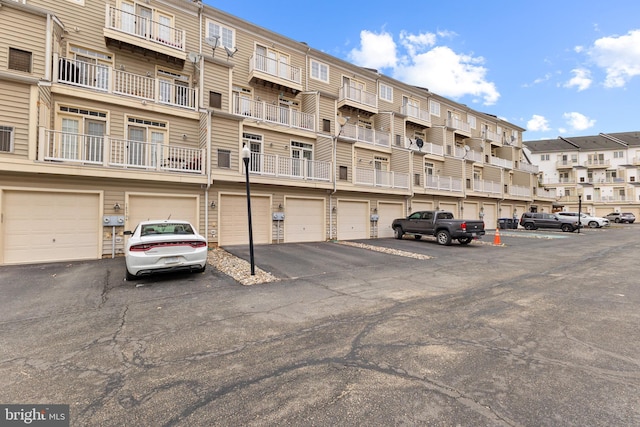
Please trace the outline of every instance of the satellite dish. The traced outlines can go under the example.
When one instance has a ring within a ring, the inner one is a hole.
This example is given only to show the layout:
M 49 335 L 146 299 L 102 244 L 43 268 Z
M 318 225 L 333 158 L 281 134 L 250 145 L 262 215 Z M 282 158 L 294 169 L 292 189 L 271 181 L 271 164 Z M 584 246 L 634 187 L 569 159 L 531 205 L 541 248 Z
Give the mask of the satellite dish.
M 224 48 L 229 58 L 234 56 L 233 55 L 237 52 L 238 49 L 236 48 L 234 48 L 234 50 L 229 49 L 226 45 Z
M 470 151 L 470 147 L 468 145 L 464 145 L 464 148 L 466 152 L 469 152 Z
M 420 149 L 424 146 L 424 142 L 421 138 L 417 138 L 416 140 L 416 144 L 419 149 Z
M 188 57 L 189 61 L 190 61 L 195 64 L 196 63 L 199 61 L 199 55 L 195 53 L 191 52 L 189 54 L 188 52 Z
M 219 36 L 213 36 L 205 39 L 205 42 L 209 45 L 213 47 L 214 49 L 218 47 Z

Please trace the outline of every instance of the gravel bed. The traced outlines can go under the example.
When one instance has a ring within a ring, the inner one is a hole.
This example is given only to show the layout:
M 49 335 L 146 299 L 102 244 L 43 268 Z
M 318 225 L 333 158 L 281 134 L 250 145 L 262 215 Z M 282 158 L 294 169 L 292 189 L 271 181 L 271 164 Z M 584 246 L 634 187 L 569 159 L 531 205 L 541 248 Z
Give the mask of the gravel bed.
M 349 246 L 357 247 L 369 250 L 400 256 L 411 258 L 424 260 L 433 258 L 431 256 L 410 252 L 388 248 L 360 243 L 343 241 L 337 241 L 336 243 Z
M 208 252 L 208 263 L 221 272 L 231 277 L 243 285 L 252 285 L 277 281 L 280 280 L 271 274 L 262 270 L 256 266 L 255 269 L 255 275 L 251 277 L 250 270 L 250 263 L 231 254 L 220 248 L 214 248 Z

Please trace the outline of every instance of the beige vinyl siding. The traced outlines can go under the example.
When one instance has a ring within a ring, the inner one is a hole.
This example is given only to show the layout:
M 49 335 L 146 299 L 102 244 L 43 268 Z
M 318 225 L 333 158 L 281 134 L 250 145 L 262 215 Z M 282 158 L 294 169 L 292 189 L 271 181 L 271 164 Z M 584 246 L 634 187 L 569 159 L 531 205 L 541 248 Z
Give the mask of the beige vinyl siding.
M 463 171 L 462 167 L 462 163 L 459 159 L 455 159 L 448 157 L 444 159 L 443 169 L 442 167 L 440 175 L 445 176 L 449 176 L 457 178 L 462 178 L 462 173 Z M 463 186 L 465 185 L 463 182 Z
M 485 166 L 483 169 L 483 173 L 482 178 L 485 180 L 501 183 L 502 181 L 502 168 L 492 167 Z
M 8 70 L 8 54 L 9 48 L 13 48 L 27 51 L 32 53 L 32 66 L 30 75 L 37 77 L 42 77 L 45 73 L 45 52 L 46 16 L 36 15 L 21 11 L 12 7 L 4 7 L 0 9 L 0 20 L 3 24 L 0 27 L 0 70 Z M 19 22 L 21 25 L 7 25 L 8 22 Z M 13 72 L 27 74 L 18 71 L 10 70 Z
M 410 174 L 411 170 L 411 154 L 408 150 L 398 149 L 392 149 L 392 153 L 390 157 L 390 171 L 408 174 Z M 409 184 L 410 186 L 412 181 L 411 178 L 413 177 L 409 177 Z
M 352 145 L 338 142 L 337 149 L 336 175 L 337 174 L 336 180 L 339 176 L 339 170 L 340 166 L 346 166 L 348 169 L 348 182 L 352 182 L 353 178 L 353 157 Z M 338 183 L 345 183 L 345 181 L 338 180 Z
M 231 70 L 226 66 L 218 65 L 210 61 L 205 61 L 204 66 L 204 84 L 203 89 L 204 93 L 203 108 L 210 108 L 210 92 L 220 93 L 222 95 L 221 100 L 221 111 L 227 112 L 231 111 L 232 100 L 231 97 L 230 88 Z M 212 52 L 204 50 L 205 55 L 210 55 Z M 205 44 L 206 49 L 210 47 Z
M 30 86 L 12 82 L 8 82 L 0 80 L 0 104 L 3 108 L 0 111 L 0 126 L 8 126 L 14 128 L 14 146 L 13 155 L 27 157 L 28 149 L 28 136 L 29 116 L 30 96 Z M 0 155 L 8 155 L 3 151 Z
M 220 118 L 214 114 L 212 117 L 212 171 L 214 176 L 221 172 L 226 174 L 231 173 L 236 176 L 240 170 L 240 166 L 241 162 L 240 158 L 241 142 L 240 125 L 237 121 Z M 218 149 L 230 151 L 230 167 L 222 169 L 218 167 Z
M 319 135 L 314 145 L 314 159 L 324 161 L 331 162 L 333 168 L 333 139 L 328 137 Z

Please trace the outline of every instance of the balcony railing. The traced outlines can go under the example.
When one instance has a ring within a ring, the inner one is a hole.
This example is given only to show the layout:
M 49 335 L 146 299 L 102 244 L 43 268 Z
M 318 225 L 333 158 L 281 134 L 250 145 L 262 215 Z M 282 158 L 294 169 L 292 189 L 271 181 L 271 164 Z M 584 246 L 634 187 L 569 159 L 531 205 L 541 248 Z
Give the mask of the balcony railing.
M 48 161 L 133 169 L 182 172 L 204 174 L 205 156 L 204 149 L 184 147 L 157 143 L 117 139 L 106 136 L 98 136 L 57 131 L 43 129 L 42 134 L 40 160 Z
M 531 189 L 527 187 L 514 185 L 511 185 L 509 189 L 509 194 L 513 196 L 522 197 L 530 197 L 531 195 Z
M 357 142 L 361 142 L 377 146 L 386 147 L 390 147 L 391 137 L 390 132 L 378 131 L 351 124 L 345 124 L 342 128 L 342 135 L 344 138 L 353 139 Z
M 523 163 L 522 160 L 519 164 L 518 169 L 525 172 L 537 174 L 539 171 L 539 169 L 537 165 L 532 165 L 527 163 Z
M 426 175 L 425 180 L 425 188 L 430 189 L 446 191 L 461 192 L 463 188 L 461 179 L 448 176 Z
M 513 161 L 493 156 L 490 156 L 490 164 L 501 167 L 509 169 L 513 169 Z
M 339 89 L 339 101 L 349 100 L 359 104 L 362 104 L 370 107 L 377 108 L 377 97 L 376 93 L 367 92 L 361 89 L 353 87 L 348 85 L 345 85 Z
M 186 35 L 185 31 L 170 26 L 165 22 L 161 22 L 153 20 L 148 17 L 142 16 L 107 5 L 106 8 L 106 18 L 105 27 L 141 38 L 148 41 L 170 47 L 181 51 L 185 51 L 185 43 Z
M 58 82 L 114 94 L 127 96 L 162 104 L 192 109 L 196 109 L 196 90 L 184 84 L 177 84 L 171 81 L 131 73 L 98 64 L 93 64 L 82 61 L 64 58 L 60 58 L 58 62 Z
M 416 106 L 410 105 L 405 105 L 401 107 L 401 113 L 409 117 L 417 119 L 423 122 L 430 123 L 430 115 L 427 110 L 423 110 Z
M 356 168 L 355 180 L 355 184 L 362 185 L 369 185 L 379 187 L 392 188 L 409 189 L 409 174 L 405 173 L 386 171 L 375 169 Z
M 478 179 L 473 179 L 473 190 L 477 192 L 484 192 L 498 194 L 502 192 L 500 183 L 491 181 Z
M 537 196 L 543 198 L 554 198 L 557 196 L 556 195 L 555 191 L 553 191 L 546 189 L 542 188 L 534 187 L 534 196 Z
M 470 124 L 463 121 L 457 118 L 450 118 L 446 120 L 446 126 L 451 129 L 463 131 L 469 133 L 471 132 L 471 128 Z
M 634 200 L 633 196 L 627 195 L 613 195 L 609 196 L 601 195 L 594 195 L 593 200 L 596 202 L 602 202 L 606 203 L 613 202 L 633 202 Z
M 419 148 L 416 144 L 416 139 L 405 138 L 405 147 L 422 153 L 434 155 L 438 155 L 442 156 L 444 152 L 444 147 L 441 145 L 435 144 L 428 142 L 423 142 L 423 147 Z
M 482 130 L 482 135 L 486 141 L 495 142 L 499 142 L 501 137 L 498 133 L 488 130 Z
M 579 164 L 577 160 L 558 160 L 556 163 L 556 168 L 559 169 L 573 168 L 574 166 L 578 166 Z
M 451 148 L 451 146 L 447 146 L 447 154 L 451 156 L 451 150 L 453 148 L 453 154 L 452 154 L 455 158 L 464 159 L 476 162 L 483 162 L 483 156 L 481 152 L 470 149 L 469 151 L 462 147 L 454 146 Z
M 279 61 L 275 59 L 264 56 L 257 53 L 254 53 L 250 59 L 250 72 L 257 71 L 300 85 L 301 83 L 302 69 Z
M 236 94 L 233 99 L 233 113 L 239 115 L 252 118 L 258 120 L 310 131 L 315 131 L 315 115 L 301 112 L 294 109 L 279 106 L 268 103 L 264 101 L 256 101 L 240 97 Z
M 252 151 L 249 170 L 251 174 L 317 181 L 331 181 L 331 162 L 319 161 L 268 154 L 254 153 Z
M 589 167 L 601 168 L 602 167 L 609 167 L 610 165 L 610 160 L 606 159 L 591 159 L 584 162 L 584 166 Z

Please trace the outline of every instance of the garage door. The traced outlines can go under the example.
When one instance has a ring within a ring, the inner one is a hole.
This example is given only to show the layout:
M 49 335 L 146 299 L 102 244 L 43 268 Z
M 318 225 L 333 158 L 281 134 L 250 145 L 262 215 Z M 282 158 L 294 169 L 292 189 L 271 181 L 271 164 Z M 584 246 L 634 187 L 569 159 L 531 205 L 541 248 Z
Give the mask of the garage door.
M 337 236 L 339 240 L 365 239 L 369 239 L 369 224 L 370 220 L 369 211 L 369 206 L 368 202 L 349 201 L 338 201 L 337 210 L 338 208 L 337 219 Z
M 249 241 L 247 207 L 247 200 L 246 195 L 221 195 L 219 207 L 219 239 L 218 243 L 220 246 L 243 245 L 248 245 Z M 271 243 L 271 230 L 272 222 L 270 205 L 271 207 L 270 197 L 266 196 L 252 196 L 251 197 L 252 223 L 252 232 L 254 244 L 266 244 Z
M 433 202 L 428 202 L 412 201 L 411 204 L 411 213 L 419 211 L 429 210 L 433 210 Z M 405 216 L 407 215 L 402 215 Z
M 323 199 L 285 198 L 285 218 L 284 222 L 285 236 L 285 242 L 314 242 L 326 240 L 325 235 L 325 205 Z
M 4 264 L 48 262 L 100 258 L 99 240 L 101 235 L 102 221 L 99 194 L 51 192 L 5 191 L 3 195 L 4 216 L 3 227 L 4 233 L 3 244 Z
M 442 210 L 448 211 L 453 213 L 454 217 L 455 218 L 459 218 L 457 203 L 440 203 L 439 205 L 439 209 Z
M 464 207 L 462 215 L 464 219 L 468 219 L 472 220 L 473 219 L 479 219 L 479 207 L 477 203 L 464 203 L 463 206 Z
M 378 205 L 378 213 L 379 217 L 377 225 L 378 227 L 378 237 L 380 238 L 393 237 L 394 235 L 391 225 L 394 219 L 405 217 L 403 213 L 404 208 L 402 203 L 388 203 L 380 202 Z
M 128 230 L 132 230 L 140 221 L 164 219 L 186 220 L 193 224 L 196 229 L 199 230 L 198 215 L 198 196 L 149 195 L 129 194 L 127 212 L 128 216 L 126 225 Z
M 495 229 L 497 225 L 497 204 L 489 204 L 485 203 L 483 206 L 484 211 L 484 215 L 483 219 L 485 223 L 485 229 Z

